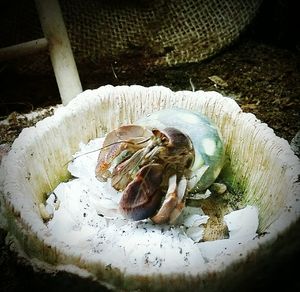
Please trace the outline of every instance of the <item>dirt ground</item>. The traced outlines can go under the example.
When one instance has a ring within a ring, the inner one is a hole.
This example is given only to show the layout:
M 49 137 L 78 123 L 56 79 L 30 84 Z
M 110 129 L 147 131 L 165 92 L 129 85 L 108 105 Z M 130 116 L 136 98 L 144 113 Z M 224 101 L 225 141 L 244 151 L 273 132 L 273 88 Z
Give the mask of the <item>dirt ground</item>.
M 236 42 L 215 56 L 203 62 L 168 68 L 150 68 L 142 62 L 136 65 L 136 59 L 116 60 L 113 65 L 100 67 L 90 63 L 80 71 L 81 78 L 84 89 L 96 88 L 102 85 L 140 84 L 145 86 L 158 85 L 163 85 L 175 90 L 214 90 L 235 99 L 244 111 L 253 113 L 261 120 L 273 128 L 276 134 L 289 142 L 300 129 L 300 35 L 298 31 L 300 24 L 293 1 L 264 1 L 259 13 L 254 21 Z M 1 119 L 9 118 L 10 124 L 0 126 L 0 143 L 11 143 L 24 127 L 31 125 L 35 122 L 29 122 L 23 114 L 39 108 L 45 108 L 60 103 L 59 93 L 53 75 L 37 76 L 19 75 L 6 64 L 0 64 L 0 78 L 1 82 L 0 93 L 0 113 Z M 245 275 L 244 282 L 237 283 L 234 288 L 228 288 L 223 291 L 249 291 L 255 289 L 266 289 L 270 286 L 279 285 L 289 290 L 300 291 L 300 281 L 295 269 L 291 267 L 292 263 L 297 264 L 299 259 L 300 233 L 299 224 L 288 234 L 290 240 L 283 239 L 275 244 L 277 253 L 256 260 L 251 263 L 257 265 L 257 274 Z M 0 230 L 0 291 L 19 291 L 29 288 L 42 289 L 46 291 L 57 291 L 57 287 L 79 291 L 85 285 L 85 281 L 63 273 L 52 276 L 38 272 L 18 261 L 16 256 L 4 242 L 6 231 Z M 95 284 L 89 284 L 90 291 L 95 291 L 100 288 Z M 52 108 L 47 112 L 41 118 L 52 113 Z

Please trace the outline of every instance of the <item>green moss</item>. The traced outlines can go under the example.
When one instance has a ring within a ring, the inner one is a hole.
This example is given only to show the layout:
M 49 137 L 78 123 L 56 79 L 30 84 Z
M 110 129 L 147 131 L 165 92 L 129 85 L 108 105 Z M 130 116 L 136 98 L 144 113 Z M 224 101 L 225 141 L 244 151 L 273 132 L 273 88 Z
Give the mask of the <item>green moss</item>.
M 60 183 L 67 182 L 72 178 L 71 173 L 67 171 L 65 172 L 61 172 L 60 175 L 56 176 L 54 181 L 52 183 L 52 188 L 49 184 L 45 184 L 45 182 L 43 182 L 42 187 L 43 185 L 42 198 L 42 203 L 43 203 L 47 200 L 49 196 Z

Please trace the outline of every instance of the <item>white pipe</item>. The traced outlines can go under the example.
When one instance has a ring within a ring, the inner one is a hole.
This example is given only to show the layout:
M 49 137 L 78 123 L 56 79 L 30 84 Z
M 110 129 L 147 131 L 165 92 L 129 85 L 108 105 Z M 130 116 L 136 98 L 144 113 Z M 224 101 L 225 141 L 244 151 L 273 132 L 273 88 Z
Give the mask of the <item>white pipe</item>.
M 6 47 L 0 49 L 0 61 L 3 61 L 13 59 L 32 54 L 47 50 L 48 46 L 48 42 L 46 38 L 41 38 L 32 41 L 24 42 L 19 44 Z
M 76 65 L 73 55 L 67 32 L 64 22 L 59 4 L 57 0 L 35 0 L 36 5 L 44 35 L 48 39 L 50 56 L 54 72 L 63 104 L 65 105 L 78 94 L 82 92 L 82 88 Z

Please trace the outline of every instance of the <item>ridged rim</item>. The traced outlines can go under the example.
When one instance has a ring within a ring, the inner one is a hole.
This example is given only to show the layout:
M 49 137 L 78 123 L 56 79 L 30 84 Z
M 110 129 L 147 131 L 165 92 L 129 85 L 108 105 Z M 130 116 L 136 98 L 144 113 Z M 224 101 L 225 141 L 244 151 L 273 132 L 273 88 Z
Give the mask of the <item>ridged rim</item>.
M 150 287 L 155 290 L 159 290 L 170 282 L 180 290 L 185 287 L 218 286 L 226 273 L 230 273 L 232 267 L 242 264 L 250 254 L 270 244 L 295 221 L 299 218 L 300 209 L 299 196 L 300 185 L 297 181 L 300 170 L 299 159 L 294 155 L 286 141 L 276 136 L 270 128 L 256 119 L 254 115 L 243 113 L 234 100 L 214 92 L 195 92 L 185 91 L 173 92 L 165 87 L 157 86 L 148 88 L 136 86 L 105 86 L 95 90 L 87 90 L 71 101 L 68 106 L 58 109 L 54 115 L 37 123 L 36 127 L 24 129 L 12 146 L 11 150 L 1 165 L 1 206 L 2 216 L 9 233 L 14 239 L 18 250 L 25 253 L 32 263 L 49 271 L 60 269 L 80 275 L 89 275 L 98 280 L 114 286 L 132 289 Z M 234 187 L 240 187 L 242 178 L 244 178 L 245 201 L 260 207 L 260 229 L 270 233 L 251 244 L 242 257 L 237 255 L 228 256 L 222 264 L 212 267 L 208 265 L 195 276 L 186 275 L 182 270 L 178 275 L 154 275 L 150 276 L 136 275 L 128 275 L 116 268 L 108 270 L 100 263 L 90 262 L 84 258 L 84 255 L 78 256 L 66 247 L 58 247 L 47 239 L 47 229 L 39 214 L 38 203 L 42 201 L 44 194 L 53 189 L 67 174 L 66 163 L 77 150 L 80 141 L 86 142 L 116 127 L 121 123 L 131 122 L 153 111 L 172 106 L 182 107 L 201 111 L 214 121 L 219 127 L 223 136 L 227 155 L 231 157 L 232 170 L 236 175 L 231 182 Z M 262 157 L 256 153 L 263 153 Z

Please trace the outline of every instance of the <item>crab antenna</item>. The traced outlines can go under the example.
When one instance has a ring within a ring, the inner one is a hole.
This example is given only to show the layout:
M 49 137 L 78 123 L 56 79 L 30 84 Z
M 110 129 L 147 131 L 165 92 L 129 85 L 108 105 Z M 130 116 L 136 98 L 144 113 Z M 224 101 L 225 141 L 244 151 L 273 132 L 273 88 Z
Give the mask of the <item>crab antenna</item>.
M 133 169 L 137 167 L 141 162 L 148 154 L 153 152 L 153 149 L 151 149 L 155 144 L 152 140 L 152 143 L 151 143 L 144 148 L 142 154 L 134 167 L 131 171 L 133 171 Z M 148 140 L 150 139 L 149 137 Z M 152 156 L 151 157 L 152 159 Z
M 65 166 L 71 162 L 72 162 L 76 159 L 82 156 L 96 152 L 102 150 L 111 146 L 114 145 L 121 143 L 133 144 L 138 145 L 142 144 L 150 140 L 152 138 L 148 138 L 146 139 L 136 143 L 129 140 L 121 140 L 114 142 L 111 143 L 99 148 L 83 153 L 78 155 L 65 163 L 64 166 Z

